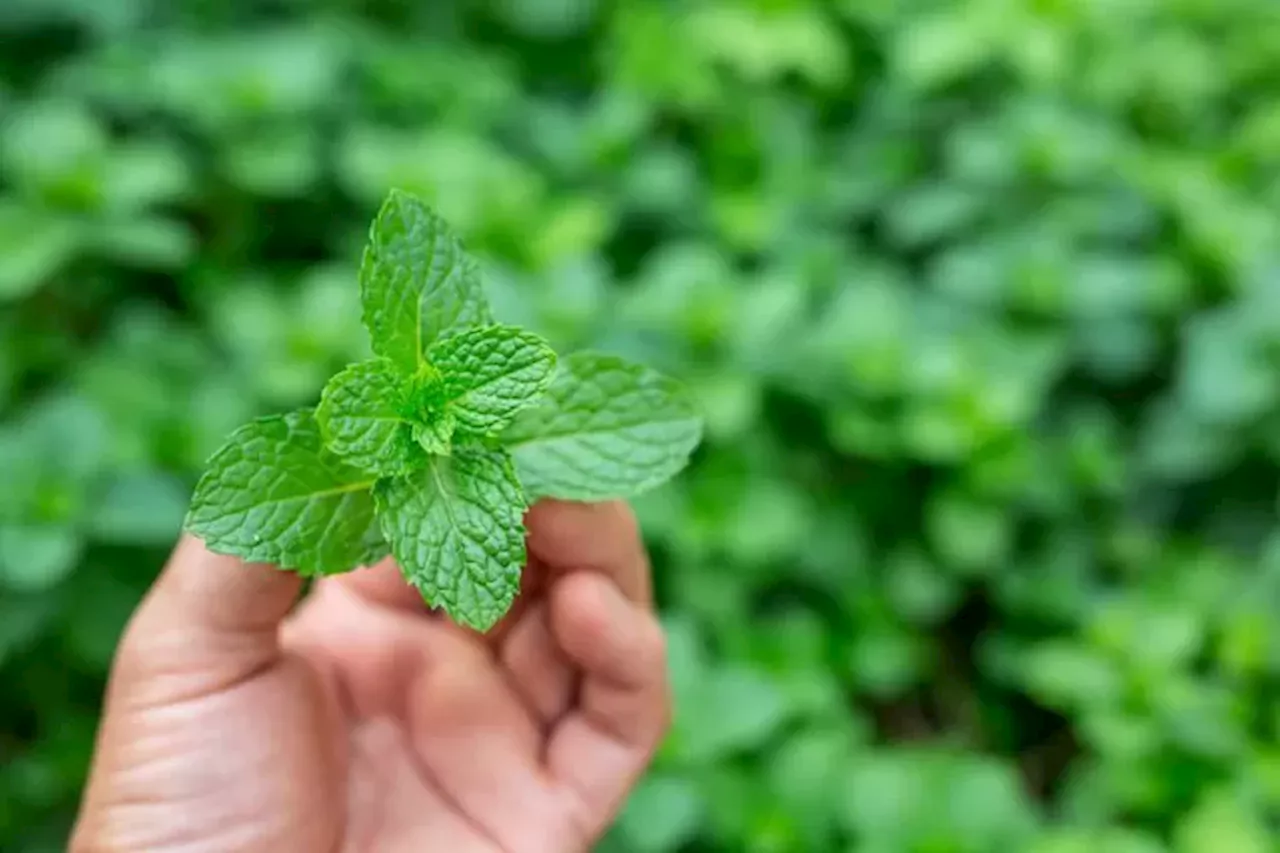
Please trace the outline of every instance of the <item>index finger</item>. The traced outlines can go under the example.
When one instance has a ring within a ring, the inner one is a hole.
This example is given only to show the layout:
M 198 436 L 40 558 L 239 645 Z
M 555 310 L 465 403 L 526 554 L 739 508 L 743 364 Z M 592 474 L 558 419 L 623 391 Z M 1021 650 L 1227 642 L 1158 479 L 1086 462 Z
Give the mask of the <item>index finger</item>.
M 652 588 L 649 563 L 635 515 L 625 502 L 582 503 L 543 499 L 525 514 L 531 563 L 535 561 L 545 567 L 548 581 L 573 571 L 590 571 L 605 575 L 612 580 L 628 599 L 647 607 L 652 604 Z
M 628 599 L 648 609 L 652 602 L 649 566 L 634 514 L 624 502 L 583 503 L 544 499 L 532 506 L 525 514 L 527 563 L 522 572 L 520 591 L 511 608 L 497 624 L 482 636 L 492 648 L 501 648 L 525 615 L 558 579 L 572 572 L 585 571 L 606 575 Z

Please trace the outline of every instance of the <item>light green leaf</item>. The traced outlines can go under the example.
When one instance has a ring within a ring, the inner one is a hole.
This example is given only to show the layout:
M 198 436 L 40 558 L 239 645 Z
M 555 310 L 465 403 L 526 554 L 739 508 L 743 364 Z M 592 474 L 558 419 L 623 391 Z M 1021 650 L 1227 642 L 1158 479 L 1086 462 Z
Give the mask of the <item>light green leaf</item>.
M 415 440 L 413 425 L 407 416 L 405 388 L 408 382 L 388 359 L 375 359 L 350 366 L 332 378 L 324 390 L 316 414 L 316 420 L 327 448 L 348 464 L 378 476 L 398 476 L 426 464 L 426 455 Z
M 115 544 L 160 545 L 170 543 L 181 527 L 189 496 L 186 486 L 176 477 L 157 471 L 137 471 L 118 475 L 110 481 L 105 491 L 90 510 L 88 521 L 89 531 L 96 540 Z
M 790 718 L 796 710 L 774 680 L 760 670 L 749 666 L 732 664 L 708 672 L 694 690 L 691 700 L 678 709 L 673 730 L 673 738 L 683 758 L 697 762 L 714 762 L 738 752 L 762 746 Z
M 1166 853 L 1167 848 L 1146 832 L 1116 827 L 1080 827 L 1069 826 L 1049 828 L 1035 840 L 1028 853 Z
M 540 402 L 520 412 L 502 438 L 514 455 L 520 478 L 530 496 L 589 501 L 629 497 L 656 487 L 682 470 L 702 438 L 702 420 L 678 383 L 648 368 L 607 354 L 577 353 L 562 359 L 559 371 Z
M 552 379 L 556 362 L 555 354 L 543 339 L 531 333 L 509 326 L 486 326 L 471 329 L 441 340 L 428 352 L 428 359 L 443 376 L 444 396 L 461 429 L 469 433 L 485 436 L 497 434 L 509 424 L 517 412 L 540 396 Z
M 431 455 L 449 455 L 452 451 L 452 437 L 457 424 L 456 418 L 453 412 L 446 410 L 427 422 L 420 422 L 413 425 L 412 434 L 415 441 L 423 451 Z
M 56 585 L 73 572 L 83 550 L 83 536 L 73 527 L 61 524 L 19 524 L 0 527 L 0 587 L 19 592 L 32 592 L 45 590 Z
M 694 840 L 705 819 L 706 807 L 701 793 L 691 779 L 655 774 L 646 777 L 630 796 L 618 821 L 620 831 L 636 853 L 663 853 L 680 849 Z
M 174 219 L 160 216 L 132 213 L 126 218 L 100 220 L 84 227 L 84 247 L 97 255 L 120 263 L 152 269 L 175 269 L 185 265 L 198 249 L 198 238 L 189 226 Z
M 408 194 L 394 189 L 385 201 L 371 229 L 360 272 L 363 317 L 375 353 L 389 359 L 411 374 L 423 359 L 427 348 L 450 330 L 490 322 L 490 311 L 482 291 L 478 267 L 444 220 L 422 202 Z
M 506 451 L 459 447 L 451 457 L 433 456 L 428 467 L 407 477 L 379 481 L 374 491 L 383 531 L 406 577 L 432 606 L 441 607 L 457 622 L 481 631 L 491 628 L 510 607 L 518 591 L 525 554 L 523 518 L 526 502 Z
M 845 771 L 856 758 L 855 734 L 851 725 L 802 729 L 791 736 L 766 758 L 765 772 L 766 784 L 771 796 L 803 820 L 804 825 L 812 832 L 825 834 L 839 809 L 839 790 Z
M 81 239 L 81 226 L 74 220 L 23 208 L 16 203 L 6 199 L 0 201 L 0 301 L 20 298 L 37 289 L 75 255 Z
M 196 488 L 186 522 L 187 529 L 204 540 L 209 549 L 309 575 L 340 573 L 375 561 L 387 553 L 376 526 L 371 490 L 374 478 L 341 460 L 322 446 L 321 435 L 311 410 L 258 419 L 235 431 L 224 446 L 215 453 Z
M 1208 791 L 1192 811 L 1180 820 L 1174 834 L 1174 849 L 1179 853 L 1267 853 L 1273 849 L 1272 836 L 1263 818 L 1252 809 L 1249 804 L 1225 791 Z

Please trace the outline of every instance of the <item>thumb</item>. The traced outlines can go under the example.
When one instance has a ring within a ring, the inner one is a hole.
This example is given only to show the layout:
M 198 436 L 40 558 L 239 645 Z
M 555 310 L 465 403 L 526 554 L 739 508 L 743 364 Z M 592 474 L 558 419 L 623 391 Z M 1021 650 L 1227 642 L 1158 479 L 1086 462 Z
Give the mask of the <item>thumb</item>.
M 314 672 L 297 662 L 290 666 L 281 649 L 278 629 L 297 598 L 302 582 L 298 575 L 212 553 L 199 540 L 185 536 L 134 614 L 117 649 L 82 801 L 68 849 L 72 851 L 163 850 L 322 850 L 337 829 L 320 806 L 336 797 L 332 782 L 340 754 L 318 739 L 331 733 L 329 711 Z
M 149 701 L 163 702 L 176 698 L 154 694 L 172 692 L 185 696 L 216 690 L 249 677 L 275 662 L 280 656 L 278 629 L 297 599 L 303 581 L 298 575 L 261 564 L 253 564 L 209 551 L 198 539 L 184 535 L 163 571 L 132 617 L 118 648 L 112 679 L 117 689 L 136 690 L 145 682 Z

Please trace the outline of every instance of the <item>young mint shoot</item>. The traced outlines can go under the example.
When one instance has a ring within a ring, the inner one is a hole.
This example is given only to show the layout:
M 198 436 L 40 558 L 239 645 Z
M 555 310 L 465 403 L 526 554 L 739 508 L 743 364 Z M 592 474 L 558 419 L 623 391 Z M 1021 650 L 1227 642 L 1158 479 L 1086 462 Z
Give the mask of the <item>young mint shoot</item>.
M 428 604 L 444 609 L 456 622 L 484 631 L 493 626 L 514 603 L 525 558 L 524 511 L 539 497 L 592 501 L 631 497 L 659 485 L 679 473 L 702 438 L 702 422 L 679 383 L 643 366 L 610 355 L 582 352 L 559 359 L 544 340 L 526 331 L 494 322 L 483 292 L 478 265 L 444 221 L 423 202 L 401 191 L 391 191 L 372 225 L 359 276 L 364 321 L 376 358 L 349 366 L 330 379 L 314 409 L 261 418 L 239 428 L 213 456 L 195 490 L 185 526 L 212 550 L 311 576 L 344 573 L 391 555 Z

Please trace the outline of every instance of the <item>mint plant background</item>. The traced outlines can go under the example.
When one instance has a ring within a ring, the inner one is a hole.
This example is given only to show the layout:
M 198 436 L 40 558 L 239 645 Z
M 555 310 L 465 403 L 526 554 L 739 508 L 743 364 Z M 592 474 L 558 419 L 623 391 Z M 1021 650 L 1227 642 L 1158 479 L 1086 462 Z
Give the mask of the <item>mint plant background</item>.
M 374 357 L 359 321 L 358 263 L 371 218 L 392 186 L 430 200 L 475 251 L 497 320 L 544 335 L 558 353 L 601 350 L 684 379 L 706 418 L 706 438 L 685 474 L 636 502 L 650 540 L 679 701 L 673 733 L 603 850 L 882 853 L 1251 853 L 1275 850 L 1280 803 L 1280 514 L 1280 276 L 1280 9 L 1258 0 L 974 0 L 968 3 L 868 0 L 379 0 L 188 0 L 5 0 L 0 3 L 0 846 L 7 853 L 61 851 L 89 752 L 104 675 L 121 625 L 173 543 L 202 465 L 232 430 L 258 416 L 307 406 L 334 371 Z

